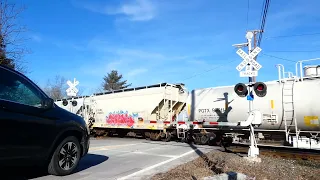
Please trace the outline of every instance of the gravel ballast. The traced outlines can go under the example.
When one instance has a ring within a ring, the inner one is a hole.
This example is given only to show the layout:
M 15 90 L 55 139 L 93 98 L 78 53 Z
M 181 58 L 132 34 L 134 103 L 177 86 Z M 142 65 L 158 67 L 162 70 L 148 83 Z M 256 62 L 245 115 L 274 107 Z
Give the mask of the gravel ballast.
M 241 173 L 245 175 L 251 179 L 260 180 L 320 180 L 320 162 L 316 161 L 294 160 L 277 158 L 260 155 L 261 161 L 260 163 L 256 163 L 250 162 L 237 154 L 218 151 L 212 151 L 194 160 L 184 164 L 172 169 L 165 173 L 160 173 L 155 175 L 150 179 L 155 180 L 185 180 L 189 179 L 193 180 L 197 179 L 198 180 L 211 176 L 218 174 L 234 172 Z

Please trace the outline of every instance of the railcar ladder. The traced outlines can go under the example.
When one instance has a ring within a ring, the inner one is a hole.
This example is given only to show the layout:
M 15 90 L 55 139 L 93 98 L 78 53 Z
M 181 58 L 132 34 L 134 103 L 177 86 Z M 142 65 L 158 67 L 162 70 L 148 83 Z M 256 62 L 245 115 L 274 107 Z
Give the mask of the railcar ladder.
M 172 101 L 172 91 L 173 87 L 170 85 L 166 85 L 165 89 L 164 98 L 164 105 L 165 109 L 163 110 L 167 111 L 165 113 L 164 120 L 168 120 L 171 121 L 172 113 L 172 107 L 173 109 L 172 104 L 173 106 Z
M 296 118 L 294 106 L 294 97 L 293 99 L 294 93 L 294 85 L 295 81 L 294 78 L 290 79 L 285 80 L 285 81 L 283 84 L 282 94 L 283 96 L 283 120 L 285 125 L 286 141 L 289 142 L 289 136 L 290 134 L 294 134 L 296 135 L 296 139 L 297 145 L 298 147 L 299 132 L 298 130 Z M 290 132 L 293 128 L 295 129 L 295 133 Z

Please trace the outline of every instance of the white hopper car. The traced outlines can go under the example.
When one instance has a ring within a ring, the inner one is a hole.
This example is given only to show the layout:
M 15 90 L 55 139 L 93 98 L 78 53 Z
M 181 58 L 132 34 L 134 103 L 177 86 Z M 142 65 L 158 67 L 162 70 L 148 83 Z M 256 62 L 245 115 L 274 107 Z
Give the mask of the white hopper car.
M 191 140 L 201 144 L 242 143 L 249 139 L 248 127 L 239 126 L 239 122 L 244 121 L 248 118 L 248 102 L 246 98 L 240 97 L 235 93 L 234 86 L 217 87 L 193 90 L 189 93 L 183 84 L 164 84 L 120 90 L 113 92 L 95 94 L 91 96 L 77 97 L 72 99 L 55 101 L 59 106 L 83 116 L 91 127 L 93 134 L 98 135 L 106 134 L 111 135 L 117 134 L 123 138 L 129 131 L 153 140 L 161 140 L 168 141 L 175 137 L 184 141 Z M 254 97 L 253 108 L 259 110 L 262 116 L 260 125 L 255 125 L 256 138 L 258 139 L 258 144 L 265 144 L 277 146 L 282 145 L 315 149 L 320 148 L 318 133 L 320 132 L 319 120 L 320 112 L 319 100 L 320 94 L 320 78 L 318 72 L 319 67 L 305 67 L 305 74 L 301 78 L 290 76 L 286 78 L 279 76 L 279 80 L 264 82 L 267 86 L 267 94 L 263 97 Z M 77 101 L 77 105 L 73 107 L 71 101 Z M 279 74 L 284 74 L 279 65 Z M 68 105 L 64 104 L 69 101 Z
M 167 83 L 158 84 L 143 87 L 129 88 L 112 92 L 100 93 L 89 96 L 76 97 L 57 101 L 55 103 L 65 109 L 80 115 L 83 116 L 92 129 L 92 133 L 99 135 L 107 134 L 110 135 L 116 134 L 122 137 L 126 135 L 130 131 L 154 139 L 160 139 L 161 134 L 163 138 L 163 129 L 170 129 L 175 130 L 174 125 L 174 120 L 186 103 L 188 93 L 184 88 L 183 84 L 172 85 Z M 167 132 L 170 137 L 166 139 L 171 139 L 171 133 Z M 73 100 L 76 104 L 72 105 Z

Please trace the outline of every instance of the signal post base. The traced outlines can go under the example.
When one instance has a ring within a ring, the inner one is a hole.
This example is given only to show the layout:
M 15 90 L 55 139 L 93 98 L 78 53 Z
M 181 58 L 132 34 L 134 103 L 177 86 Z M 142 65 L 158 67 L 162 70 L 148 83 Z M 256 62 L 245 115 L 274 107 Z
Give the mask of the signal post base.
M 257 163 L 261 163 L 261 158 L 257 157 L 244 157 L 244 160 L 245 158 L 248 162 Z
M 245 157 L 245 159 L 251 162 L 255 162 L 259 163 L 261 162 L 261 158 L 258 157 L 259 153 L 259 148 L 258 148 L 254 146 L 250 146 L 249 149 L 248 153 L 248 157 Z

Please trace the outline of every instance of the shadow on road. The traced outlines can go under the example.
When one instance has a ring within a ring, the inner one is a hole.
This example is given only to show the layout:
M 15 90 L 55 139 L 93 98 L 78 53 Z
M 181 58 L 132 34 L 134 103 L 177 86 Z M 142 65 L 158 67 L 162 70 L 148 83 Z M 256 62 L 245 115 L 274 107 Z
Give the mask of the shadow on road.
M 237 179 L 238 174 L 239 173 L 230 171 L 231 172 L 224 172 L 223 169 L 225 162 L 223 159 L 219 160 L 219 158 L 214 160 L 215 161 L 210 160 L 210 158 L 195 146 L 194 145 L 192 142 L 188 142 L 189 145 L 198 155 L 205 163 L 208 169 L 209 169 L 215 174 L 224 174 L 224 175 L 220 177 L 226 179 Z M 219 150 L 218 148 L 218 151 L 229 153 L 235 153 L 225 148 L 225 150 Z M 193 176 L 192 177 L 193 180 L 197 180 L 197 178 Z M 219 179 L 221 178 L 216 178 Z
M 215 174 L 219 174 L 224 172 L 219 168 L 218 168 L 215 166 L 219 163 L 218 162 L 214 162 L 209 159 L 206 154 L 205 154 L 195 146 L 193 145 L 195 144 L 189 143 L 189 146 L 197 153 L 199 157 L 203 159 L 203 160 L 206 164 L 208 168 L 210 168 Z
M 246 157 L 246 154 L 244 153 L 235 152 L 228 149 L 222 150 L 218 149 L 218 151 L 227 153 L 231 153 L 236 155 L 240 157 Z
M 91 154 L 86 155 L 88 156 L 83 157 L 83 158 L 80 163 L 76 170 L 75 171 L 75 172 L 79 172 L 89 168 L 100 164 L 109 159 L 109 157 L 103 155 Z
M 8 168 L 2 169 L 0 170 L 1 176 L 1 178 L 13 180 L 26 180 L 35 178 L 39 178 L 50 175 L 45 170 L 33 167 L 14 167 L 12 168 Z M 79 164 L 77 168 L 75 170 L 73 174 L 87 169 L 91 167 L 96 166 L 108 160 L 110 158 L 109 157 L 102 155 L 92 154 L 88 154 L 82 159 L 81 159 Z

